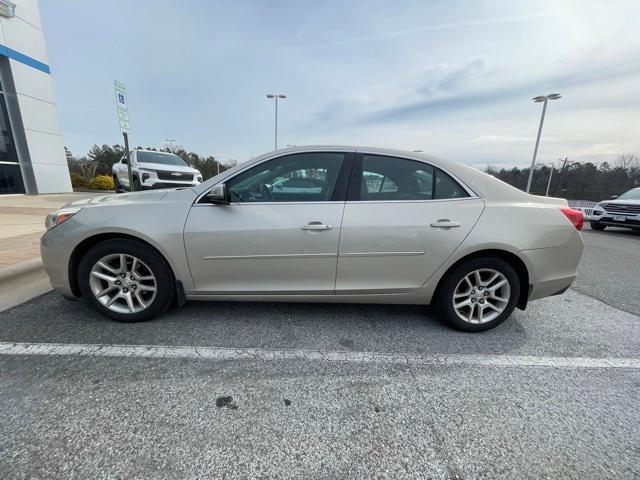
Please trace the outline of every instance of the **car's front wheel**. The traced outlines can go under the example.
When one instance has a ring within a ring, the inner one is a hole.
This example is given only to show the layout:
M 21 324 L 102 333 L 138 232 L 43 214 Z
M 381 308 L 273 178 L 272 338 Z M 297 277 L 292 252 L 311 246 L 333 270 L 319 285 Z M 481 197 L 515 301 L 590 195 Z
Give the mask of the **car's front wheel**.
M 118 179 L 117 175 L 113 175 L 114 187 L 115 192 L 116 194 L 124 192 L 123 191 L 123 189 L 120 184 Z
M 592 230 L 601 231 L 605 229 L 606 227 L 607 226 L 603 225 L 598 222 L 593 221 L 589 223 Z
M 446 275 L 438 291 L 437 306 L 443 319 L 451 326 L 459 330 L 474 332 L 484 331 L 493 328 L 506 320 L 513 312 L 520 294 L 520 284 L 518 276 L 513 267 L 503 259 L 495 257 L 472 258 L 457 266 Z
M 80 262 L 78 270 L 78 283 L 84 300 L 95 309 L 104 315 L 118 321 L 133 322 L 148 320 L 162 313 L 171 305 L 174 294 L 173 276 L 169 265 L 160 254 L 148 246 L 134 240 L 126 239 L 114 239 L 102 242 L 91 248 L 84 256 Z

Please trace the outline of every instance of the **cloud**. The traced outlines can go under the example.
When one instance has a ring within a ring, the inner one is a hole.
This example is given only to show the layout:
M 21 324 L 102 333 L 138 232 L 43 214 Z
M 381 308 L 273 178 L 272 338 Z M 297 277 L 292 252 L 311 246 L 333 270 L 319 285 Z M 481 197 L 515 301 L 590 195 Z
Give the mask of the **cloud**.
M 413 35 L 433 31 L 443 31 L 457 29 L 462 29 L 480 26 L 494 25 L 545 19 L 555 17 L 556 13 L 546 12 L 530 14 L 480 19 L 456 22 L 450 22 L 394 31 L 381 34 L 349 39 L 335 42 L 329 42 L 315 48 L 318 49 L 329 49 L 375 41 L 385 40 Z
M 587 84 L 608 82 L 640 75 L 640 64 L 594 65 L 583 65 L 570 72 L 559 74 L 554 74 L 520 83 L 508 84 L 497 84 L 492 87 L 474 91 L 475 87 L 465 90 L 472 74 L 483 75 L 482 68 L 483 63 L 476 60 L 439 79 L 429 80 L 413 88 L 417 94 L 415 100 L 399 105 L 391 105 L 363 113 L 352 120 L 356 123 L 370 124 L 410 120 L 417 117 L 423 118 L 427 116 L 440 115 L 461 110 L 471 109 L 516 99 L 531 97 L 557 90 L 561 92 L 566 89 Z M 456 91 L 448 94 L 449 89 Z

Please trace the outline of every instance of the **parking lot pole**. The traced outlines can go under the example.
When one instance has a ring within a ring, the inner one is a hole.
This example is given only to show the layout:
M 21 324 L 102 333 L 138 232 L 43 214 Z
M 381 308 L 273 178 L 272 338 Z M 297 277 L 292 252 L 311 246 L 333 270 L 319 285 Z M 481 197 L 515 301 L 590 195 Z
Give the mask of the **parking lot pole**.
M 545 196 L 548 196 L 549 194 L 549 190 L 551 182 L 554 169 L 554 165 L 552 163 L 547 186 Z
M 544 100 L 542 112 L 534 150 L 533 157 L 529 173 L 526 189 L 527 194 L 530 191 L 536 160 L 540 139 L 542 129 L 544 121 L 547 105 L 547 101 L 546 97 Z
M 125 154 L 127 161 L 127 166 L 130 192 L 136 191 L 133 183 L 133 179 L 131 167 L 131 163 L 129 147 L 128 140 L 128 133 L 123 132 L 125 150 Z
M 551 93 L 553 94 L 537 96 L 532 99 L 534 102 L 539 103 L 544 102 L 537 135 L 535 146 L 527 183 L 526 190 L 525 190 L 528 194 L 530 191 L 531 185 L 536 162 L 541 133 L 545 117 L 547 106 L 548 100 L 556 100 L 563 97 L 558 93 Z

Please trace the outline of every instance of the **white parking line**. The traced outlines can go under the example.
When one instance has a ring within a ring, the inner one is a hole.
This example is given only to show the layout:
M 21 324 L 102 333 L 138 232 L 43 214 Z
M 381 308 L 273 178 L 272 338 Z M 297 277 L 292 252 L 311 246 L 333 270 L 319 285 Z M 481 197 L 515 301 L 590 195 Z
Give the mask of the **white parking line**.
M 449 355 L 445 354 L 421 355 L 394 353 L 333 351 L 300 349 L 282 350 L 255 348 L 237 348 L 177 346 L 79 344 L 33 343 L 0 343 L 0 355 L 47 356 L 131 357 L 144 358 L 174 358 L 220 360 L 236 360 L 249 359 L 266 361 L 281 360 L 311 360 L 333 362 L 421 365 L 465 365 L 507 367 L 593 368 L 617 368 L 640 369 L 640 359 L 612 357 L 603 358 L 552 356 L 488 355 Z

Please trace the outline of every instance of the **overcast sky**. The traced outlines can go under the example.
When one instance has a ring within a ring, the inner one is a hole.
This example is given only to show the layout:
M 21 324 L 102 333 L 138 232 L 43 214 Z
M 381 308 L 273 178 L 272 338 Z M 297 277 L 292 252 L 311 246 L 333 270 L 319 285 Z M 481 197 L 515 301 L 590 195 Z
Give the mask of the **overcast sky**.
M 640 153 L 640 1 L 592 1 L 378 1 L 169 1 L 39 0 L 65 144 L 77 155 L 84 154 L 93 143 L 121 143 L 113 91 L 114 78 L 127 84 L 133 145 L 162 147 L 169 137 L 193 152 L 243 160 L 273 149 L 273 103 L 265 98 L 267 92 L 284 93 L 289 97 L 280 104 L 280 144 L 356 144 L 418 149 L 468 164 L 506 166 L 529 164 L 542 105 L 529 100 L 539 94 L 561 92 L 563 99 L 549 103 L 538 161 L 553 161 L 564 155 L 579 161 L 610 161 L 624 153 Z

